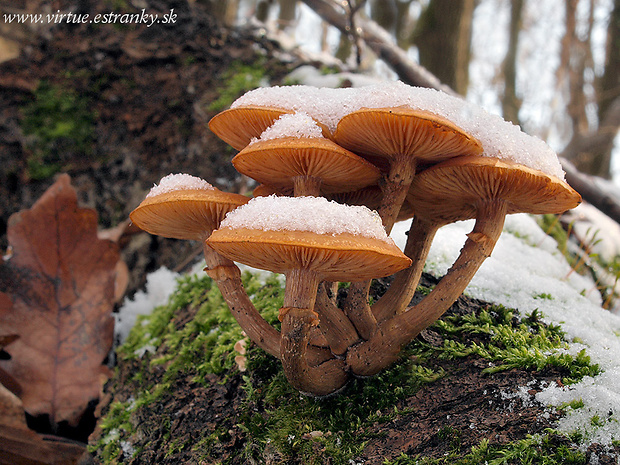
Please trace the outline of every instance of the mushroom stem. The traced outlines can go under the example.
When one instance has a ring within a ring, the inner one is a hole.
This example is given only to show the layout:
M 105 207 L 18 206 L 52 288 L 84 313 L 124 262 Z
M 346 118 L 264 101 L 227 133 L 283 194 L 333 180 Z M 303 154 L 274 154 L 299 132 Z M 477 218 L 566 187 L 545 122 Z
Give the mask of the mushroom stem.
M 412 159 L 407 157 L 396 157 L 391 164 L 389 172 L 384 178 L 380 186 L 383 194 L 381 203 L 379 207 L 378 212 L 381 217 L 388 236 L 394 224 L 401 207 L 404 202 L 412 181 L 415 175 L 416 165 Z
M 378 212 L 383 222 L 384 227 L 388 235 L 390 233 L 399 211 L 404 201 L 415 174 L 415 164 L 410 158 L 402 157 L 396 157 L 391 164 L 389 173 L 383 180 L 381 187 L 383 194 Z M 368 299 L 371 280 L 363 282 L 352 282 L 344 304 L 345 312 L 353 322 L 360 335 L 366 340 L 370 339 L 376 330 L 377 321 L 368 304 Z
M 239 268 L 230 260 L 222 256 L 204 242 L 203 250 L 207 266 L 206 272 L 216 283 L 227 303 L 234 317 L 248 337 L 269 354 L 280 357 L 280 333 L 264 319 L 256 309 L 246 293 L 241 280 Z
M 326 289 L 328 286 L 328 282 L 324 282 L 320 285 L 317 297 L 317 304 L 315 308 L 319 316 L 319 326 L 329 344 L 331 350 L 334 354 L 339 355 L 345 353 L 348 348 L 359 340 L 358 334 L 353 324 L 340 308 L 330 298 Z
M 351 282 L 348 291 L 347 297 L 344 303 L 344 309 L 345 313 L 353 324 L 361 337 L 365 340 L 369 340 L 375 332 L 377 326 L 377 322 L 368 303 L 369 292 L 371 280 L 359 282 Z
M 298 390 L 307 395 L 322 396 L 330 395 L 342 388 L 348 382 L 349 377 L 344 360 L 334 359 L 328 360 L 316 366 L 310 366 L 307 355 L 309 331 L 313 324 L 316 324 L 316 315 L 309 309 L 289 308 L 282 320 L 281 358 L 285 374 L 290 384 Z
M 315 304 L 320 277 L 318 273 L 305 269 L 293 269 L 286 273 L 285 296 L 283 306 L 280 310 L 280 318 L 282 322 L 281 335 L 280 356 L 285 374 L 291 385 L 300 391 L 311 395 L 324 396 L 330 394 L 344 386 L 348 378 L 343 360 L 329 360 L 316 366 L 311 366 L 307 354 L 311 328 L 319 324 L 318 314 L 313 311 Z
M 322 179 L 319 177 L 307 175 L 301 175 L 293 177 L 293 189 L 295 197 L 306 196 L 312 196 L 317 197 L 321 195 L 321 190 Z
M 318 288 L 320 281 L 320 277 L 317 272 L 306 269 L 291 269 L 286 273 L 285 293 L 283 307 L 288 308 L 294 307 L 296 308 L 313 309 L 315 305 Z
M 371 307 L 376 319 L 379 322 L 402 312 L 409 304 L 415 293 L 418 284 L 434 237 L 440 226 L 437 222 L 418 217 L 414 217 L 410 228 L 406 245 L 404 251 L 405 255 L 412 259 L 412 264 L 409 268 L 399 271 L 389 288 L 379 301 Z
M 403 313 L 385 321 L 379 326 L 376 333 L 371 340 L 358 345 L 348 351 L 347 361 L 353 373 L 360 376 L 369 376 L 375 374 L 396 360 L 402 347 L 440 317 L 459 297 L 484 261 L 491 253 L 501 233 L 508 205 L 503 200 L 481 202 L 478 206 L 476 222 L 473 231 L 469 234 L 458 258 L 448 272 L 440 281 L 430 294 L 415 306 L 409 308 Z

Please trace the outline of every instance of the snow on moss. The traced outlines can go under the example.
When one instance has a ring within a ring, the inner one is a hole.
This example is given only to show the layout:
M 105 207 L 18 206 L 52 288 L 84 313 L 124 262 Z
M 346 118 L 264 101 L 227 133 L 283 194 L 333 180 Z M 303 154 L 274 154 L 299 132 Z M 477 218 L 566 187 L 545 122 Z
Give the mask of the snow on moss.
M 508 215 L 504 230 L 491 256 L 483 264 L 465 291 L 469 296 L 517 309 L 522 316 L 538 309 L 546 323 L 560 325 L 566 336 L 569 354 L 576 356 L 584 349 L 592 363 L 600 366 L 601 374 L 585 378 L 579 382 L 568 386 L 562 386 L 552 383 L 536 396 L 536 400 L 548 406 L 559 407 L 569 404 L 580 404 L 580 408 L 568 409 L 557 425 L 558 430 L 569 433 L 579 431 L 584 439 L 584 444 L 597 443 L 608 445 L 620 438 L 620 330 L 620 317 L 602 308 L 602 300 L 593 281 L 573 271 L 557 247 L 557 243 L 543 232 L 531 216 L 524 214 Z M 440 229 L 433 243 L 425 269 L 439 276 L 446 273 L 458 255 L 473 221 L 454 223 Z M 398 246 L 405 243 L 409 222 L 398 223 L 391 234 Z
M 403 107 L 431 112 L 451 121 L 463 130 L 478 139 L 483 144 L 485 156 L 495 157 L 522 164 L 564 180 L 564 174 L 556 154 L 545 142 L 538 138 L 526 134 L 517 126 L 496 115 L 492 115 L 476 105 L 438 90 L 408 86 L 399 81 L 395 81 L 355 88 L 320 88 L 304 85 L 259 88 L 246 93 L 232 104 L 232 108 L 250 105 L 274 107 L 306 113 L 334 132 L 340 119 L 351 112 L 364 108 Z
M 202 190 L 211 190 L 216 189 L 206 181 L 198 177 L 182 173 L 180 174 L 170 174 L 162 178 L 159 183 L 153 187 L 147 195 L 147 198 L 171 192 L 177 190 L 189 190 L 193 189 Z
M 387 235 L 378 214 L 364 206 L 350 206 L 337 203 L 321 197 L 306 196 L 302 197 L 280 197 L 272 195 L 267 197 L 257 197 L 227 214 L 226 218 L 222 221 L 220 227 L 234 229 L 241 228 L 276 231 L 282 230 L 293 231 L 305 231 L 328 235 L 334 235 L 346 233 L 381 240 L 388 243 L 392 241 Z

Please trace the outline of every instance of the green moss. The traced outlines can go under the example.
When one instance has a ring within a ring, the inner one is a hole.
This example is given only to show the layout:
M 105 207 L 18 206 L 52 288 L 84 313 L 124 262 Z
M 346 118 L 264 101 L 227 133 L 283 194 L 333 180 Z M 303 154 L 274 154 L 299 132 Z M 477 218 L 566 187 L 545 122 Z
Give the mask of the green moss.
M 415 363 L 412 349 L 406 349 L 401 360 L 371 379 L 351 381 L 343 395 L 322 399 L 318 399 L 302 396 L 291 387 L 277 363 L 264 359 L 264 355 L 255 352 L 250 359 L 249 371 L 254 375 L 246 380 L 247 404 L 246 413 L 242 422 L 248 438 L 245 451 L 247 461 L 259 460 L 266 447 L 274 449 L 286 458 L 294 458 L 305 464 L 322 464 L 326 456 L 335 464 L 347 464 L 351 458 L 361 453 L 367 436 L 363 430 L 375 422 L 383 422 L 405 412 L 395 410 L 394 406 L 398 400 L 411 396 L 423 385 L 436 380 L 445 375 L 443 370 L 435 371 Z M 260 379 L 260 384 L 254 381 Z
M 586 461 L 585 454 L 575 449 L 570 439 L 551 430 L 547 430 L 544 434 L 529 436 L 525 439 L 504 445 L 491 445 L 487 440 L 483 440 L 478 446 L 474 447 L 465 455 L 457 456 L 451 453 L 439 459 L 432 459 L 418 456 L 413 457 L 403 454 L 397 460 L 384 462 L 384 465 L 477 465 L 483 464 L 492 465 L 508 465 L 512 464 L 529 465 L 560 465 L 564 464 L 585 465 Z
M 585 376 L 594 376 L 600 372 L 599 366 L 592 364 L 584 349 L 575 357 L 557 350 L 567 348 L 563 332 L 559 326 L 542 324 L 537 310 L 522 320 L 515 318 L 513 311 L 502 306 L 492 306 L 477 313 L 448 317 L 437 322 L 431 327 L 445 338 L 442 348 L 438 348 L 427 346 L 427 354 L 432 353 L 441 358 L 450 359 L 477 355 L 495 364 L 483 371 L 487 373 L 493 373 L 513 368 L 541 370 L 547 367 L 561 368 L 565 373 L 564 384 L 571 384 L 580 380 Z M 478 337 L 464 337 L 465 335 Z
M 240 416 L 234 420 L 245 434 L 244 449 L 239 452 L 247 463 L 260 463 L 269 453 L 282 458 L 278 463 L 322 464 L 328 456 L 331 464 L 347 464 L 362 452 L 374 425 L 392 420 L 408 412 L 395 407 L 402 400 L 412 396 L 422 387 L 447 375 L 436 360 L 476 356 L 495 364 L 484 371 L 491 373 L 510 368 L 540 370 L 551 366 L 562 368 L 567 383 L 599 372 L 584 353 L 574 357 L 556 351 L 567 346 L 560 327 L 543 325 L 537 311 L 519 320 L 509 308 L 490 306 L 471 314 L 447 316 L 430 327 L 444 341 L 440 346 L 432 345 L 419 338 L 404 349 L 401 359 L 371 379 L 353 379 L 342 395 L 319 399 L 302 396 L 289 385 L 278 361 L 253 345 L 249 346 L 247 355 L 248 368 L 241 385 L 246 393 Z M 141 436 L 137 419 L 142 409 L 170 394 L 175 380 L 193 377 L 193 382 L 204 385 L 207 373 L 219 374 L 224 380 L 236 373 L 233 347 L 243 336 L 216 287 L 208 277 L 189 276 L 181 279 L 168 304 L 158 308 L 150 315 L 139 320 L 126 342 L 118 351 L 122 363 L 131 363 L 144 372 L 130 377 L 138 396 L 130 402 L 115 402 L 100 424 L 102 438 L 90 448 L 99 451 L 104 463 L 117 463 L 124 441 Z M 580 456 L 569 447 L 553 451 L 550 445 L 559 437 L 550 433 L 503 446 L 484 443 L 469 451 L 463 449 L 458 432 L 443 428 L 437 435 L 449 439 L 449 453 L 443 462 L 424 458 L 403 456 L 390 464 L 423 463 L 496 463 L 577 463 Z M 271 323 L 278 326 L 277 315 L 283 300 L 283 286 L 279 279 L 271 277 L 264 284 L 246 272 L 243 276 L 244 286 L 260 312 Z M 180 451 L 191 452 L 209 463 L 213 462 L 214 449 L 229 433 L 225 429 L 206 430 L 190 444 L 176 439 L 169 426 L 161 425 L 170 458 Z M 188 322 L 178 323 L 173 317 L 182 308 L 193 316 Z M 524 462 L 510 461 L 522 455 Z M 164 374 L 155 376 L 149 374 L 160 371 Z
M 231 369 L 234 365 L 235 352 L 233 348 L 235 343 L 244 338 L 240 328 L 232 316 L 220 292 L 207 276 L 198 277 L 195 275 L 183 278 L 179 281 L 177 290 L 171 297 L 169 304 L 155 310 L 152 315 L 140 318 L 125 344 L 117 351 L 125 360 L 139 358 L 146 348 L 164 346 L 166 350 L 159 353 L 150 360 L 151 365 L 162 365 L 166 367 L 166 372 L 163 378 L 164 382 L 174 379 L 188 366 L 192 366 L 197 372 L 196 381 L 205 384 L 205 375 L 212 373 L 220 374 Z M 248 272 L 243 275 L 244 286 L 250 296 L 254 298 L 257 307 L 268 321 L 275 323 L 283 298 L 283 290 L 276 278 L 270 278 L 264 286 Z M 194 317 L 181 328 L 173 327 L 172 318 L 176 310 L 185 307 L 196 308 Z
M 26 145 L 30 152 L 27 159 L 28 175 L 34 179 L 45 179 L 62 170 L 67 169 L 72 157 L 79 156 L 83 157 L 91 155 L 93 151 L 94 137 L 95 114 L 92 110 L 92 105 L 89 98 L 79 94 L 73 89 L 48 83 L 43 80 L 34 93 L 34 99 L 22 108 L 23 117 L 21 121 L 21 126 L 27 141 Z
M 267 77 L 267 70 L 263 61 L 259 59 L 256 63 L 250 64 L 246 64 L 239 62 L 234 62 L 224 73 L 220 80 L 224 84 L 219 90 L 219 97 L 211 103 L 208 108 L 211 111 L 218 112 L 227 108 L 240 96 L 244 93 L 260 86 Z
M 121 402 L 115 401 L 110 406 L 107 415 L 100 420 L 99 427 L 103 433 L 98 441 L 94 444 L 89 445 L 89 451 L 92 453 L 96 451 L 99 453 L 102 462 L 108 464 L 117 464 L 117 459 L 122 451 L 122 443 L 130 436 L 134 429 L 131 420 L 131 415 L 136 409 L 137 405 L 134 401 Z

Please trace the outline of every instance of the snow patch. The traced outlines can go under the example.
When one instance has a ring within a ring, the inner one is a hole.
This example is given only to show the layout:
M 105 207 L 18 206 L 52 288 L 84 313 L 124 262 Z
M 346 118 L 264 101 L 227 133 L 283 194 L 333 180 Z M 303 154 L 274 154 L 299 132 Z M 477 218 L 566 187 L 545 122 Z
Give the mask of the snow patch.
M 215 188 L 206 181 L 198 177 L 183 173 L 179 174 L 170 174 L 162 178 L 159 183 L 153 187 L 147 195 L 147 198 L 167 193 L 178 190 L 187 190 L 191 189 L 204 190 L 214 190 Z
M 227 214 L 219 227 L 235 229 L 241 228 L 276 231 L 282 230 L 295 231 L 306 231 L 324 235 L 333 235 L 345 233 L 381 240 L 390 243 L 391 239 L 387 236 L 380 217 L 377 213 L 364 206 L 350 206 L 331 201 L 321 197 L 306 196 L 302 197 L 280 197 L 273 195 L 265 197 L 257 197 Z
M 323 138 L 322 130 L 315 121 L 307 113 L 299 112 L 301 113 L 285 114 L 281 116 L 268 128 L 261 134 L 260 138 L 252 138 L 250 145 L 258 141 L 262 141 L 278 139 L 289 137 L 302 138 L 315 138 L 313 139 Z
M 546 405 L 555 407 L 574 401 L 582 401 L 584 407 L 568 411 L 556 427 L 565 432 L 581 431 L 588 442 L 609 445 L 620 438 L 620 328 L 620 318 L 601 307 L 602 301 L 595 284 L 592 280 L 573 271 L 557 248 L 557 244 L 540 229 L 533 217 L 525 214 L 508 215 L 504 230 L 491 256 L 484 263 L 467 288 L 466 295 L 518 309 L 522 316 L 538 309 L 546 323 L 560 325 L 566 335 L 569 354 L 576 355 L 584 349 L 594 365 L 598 364 L 603 373 L 594 377 L 588 377 L 573 385 L 562 387 L 552 384 L 536 395 L 536 399 Z M 456 259 L 468 233 L 473 228 L 473 220 L 451 224 L 440 229 L 433 243 L 425 270 L 437 275 L 444 275 Z M 404 248 L 409 222 L 398 223 L 391 234 L 398 245 Z
M 139 291 L 135 294 L 133 299 L 125 299 L 123 304 L 115 315 L 115 339 L 121 345 L 126 339 L 131 329 L 135 324 L 139 315 L 143 315 L 150 314 L 155 307 L 166 304 L 169 297 L 176 288 L 176 281 L 180 275 L 163 267 L 148 275 L 146 280 L 145 291 Z

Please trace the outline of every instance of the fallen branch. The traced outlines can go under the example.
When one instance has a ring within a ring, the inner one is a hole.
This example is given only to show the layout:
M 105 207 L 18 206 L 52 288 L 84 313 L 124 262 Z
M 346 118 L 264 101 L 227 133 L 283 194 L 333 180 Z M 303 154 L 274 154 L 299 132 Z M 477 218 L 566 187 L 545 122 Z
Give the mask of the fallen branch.
M 615 221 L 620 224 L 620 205 L 615 198 L 597 184 L 596 177 L 591 175 L 585 174 L 577 170 L 571 162 L 564 158 L 560 158 L 563 168 L 566 173 L 566 181 L 576 190 L 581 194 L 582 198 Z
M 360 37 L 368 46 L 372 50 L 396 72 L 401 80 L 410 85 L 439 89 L 451 95 L 456 95 L 455 91 L 444 84 L 435 76 L 425 68 L 409 60 L 405 51 L 393 43 L 389 33 L 374 21 L 359 16 L 355 22 L 357 29 L 354 34 Z M 338 29 L 344 34 L 351 34 L 350 27 L 350 22 L 347 17 L 347 12 L 338 4 L 329 0 L 302 0 L 325 21 Z

